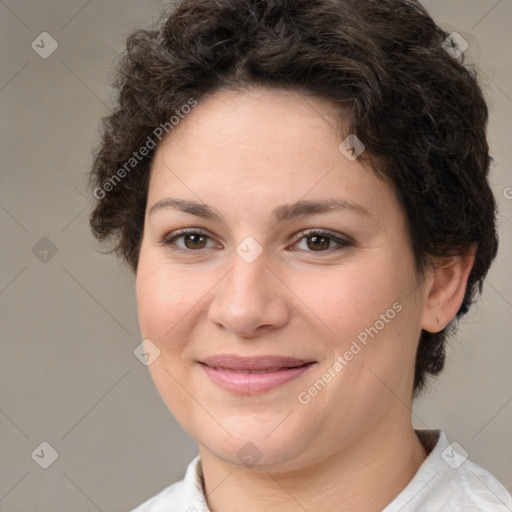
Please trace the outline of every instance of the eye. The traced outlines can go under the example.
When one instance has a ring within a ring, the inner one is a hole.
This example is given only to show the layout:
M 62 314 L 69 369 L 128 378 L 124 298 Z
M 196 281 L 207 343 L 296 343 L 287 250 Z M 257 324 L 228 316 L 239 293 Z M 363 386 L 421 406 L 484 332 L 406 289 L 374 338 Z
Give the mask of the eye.
M 291 247 L 298 247 L 298 250 L 304 250 L 310 252 L 333 252 L 353 245 L 353 241 L 347 238 L 343 238 L 328 231 L 322 230 L 300 231 L 302 237 Z M 303 243 L 302 247 L 298 246 Z
M 209 249 L 216 246 L 209 236 L 201 230 L 196 228 L 189 228 L 170 233 L 163 238 L 161 242 L 163 246 L 177 246 L 177 250 L 181 250 L 185 251 L 192 250 Z M 214 245 L 208 246 L 208 242 Z M 181 244 L 176 242 L 182 242 Z
M 330 253 L 353 245 L 353 241 L 348 238 L 343 238 L 335 234 L 325 230 L 310 230 L 299 232 L 302 236 L 298 241 L 294 243 L 290 250 L 300 250 L 310 252 L 315 252 Z M 218 246 L 207 233 L 198 228 L 189 228 L 173 232 L 163 237 L 160 244 L 170 247 L 174 250 L 185 251 L 197 251 L 203 249 L 210 249 L 218 247 Z

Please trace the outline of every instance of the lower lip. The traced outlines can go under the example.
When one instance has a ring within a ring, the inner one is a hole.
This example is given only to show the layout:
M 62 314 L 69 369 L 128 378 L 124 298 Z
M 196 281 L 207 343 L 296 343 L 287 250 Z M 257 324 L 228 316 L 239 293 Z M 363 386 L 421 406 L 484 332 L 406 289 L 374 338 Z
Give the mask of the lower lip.
M 299 377 L 309 370 L 315 363 L 311 363 L 300 367 L 280 370 L 269 373 L 237 373 L 234 371 L 230 371 L 212 368 L 202 363 L 202 367 L 214 384 L 223 389 L 232 393 L 242 395 L 255 395 L 264 393 Z

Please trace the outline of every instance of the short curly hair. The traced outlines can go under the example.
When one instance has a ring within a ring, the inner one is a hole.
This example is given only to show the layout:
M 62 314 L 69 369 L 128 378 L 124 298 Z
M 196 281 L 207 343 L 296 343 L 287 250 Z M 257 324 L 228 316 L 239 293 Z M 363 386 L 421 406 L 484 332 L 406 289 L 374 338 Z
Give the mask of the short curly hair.
M 293 89 L 332 101 L 349 114 L 348 129 L 364 143 L 367 155 L 376 161 L 373 172 L 393 185 L 406 214 L 409 234 L 418 274 L 422 275 L 434 258 L 463 254 L 476 245 L 476 253 L 463 302 L 454 320 L 440 333 L 422 331 L 417 352 L 414 385 L 415 395 L 424 387 L 428 374 L 437 375 L 444 367 L 446 339 L 454 332 L 455 321 L 468 311 L 497 252 L 496 203 L 487 179 L 491 160 L 486 135 L 488 111 L 475 68 L 465 64 L 464 55 L 457 58 L 449 34 L 439 27 L 420 4 L 413 0 L 185 0 L 168 8 L 152 29 L 135 30 L 127 39 L 127 50 L 120 59 L 114 84 L 119 93 L 114 113 L 103 119 L 101 144 L 95 153 L 90 183 L 97 201 L 89 219 L 93 233 L 99 240 L 114 239 L 114 249 L 136 273 L 144 223 L 150 167 L 156 147 L 155 137 L 184 106 L 222 89 L 242 90 L 254 86 Z

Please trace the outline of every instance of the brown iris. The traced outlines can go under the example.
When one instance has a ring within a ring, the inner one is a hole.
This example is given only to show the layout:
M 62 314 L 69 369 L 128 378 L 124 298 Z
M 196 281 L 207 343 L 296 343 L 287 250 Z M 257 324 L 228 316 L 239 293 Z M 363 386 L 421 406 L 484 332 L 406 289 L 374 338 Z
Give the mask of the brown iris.
M 312 235 L 307 237 L 307 242 L 308 248 L 315 251 L 320 250 L 327 249 L 329 248 L 330 238 L 325 236 Z
M 184 237 L 184 242 L 185 246 L 189 249 L 203 249 L 206 245 L 207 237 L 201 234 L 185 234 Z

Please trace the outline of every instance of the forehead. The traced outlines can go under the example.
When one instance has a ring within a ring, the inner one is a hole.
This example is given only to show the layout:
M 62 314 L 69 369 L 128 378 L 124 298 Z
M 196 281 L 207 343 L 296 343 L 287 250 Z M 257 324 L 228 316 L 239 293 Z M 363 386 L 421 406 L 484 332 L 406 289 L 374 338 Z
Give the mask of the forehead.
M 267 156 L 279 154 L 279 150 L 289 158 L 291 153 L 298 155 L 302 153 L 307 139 L 313 140 L 320 136 L 336 145 L 338 127 L 340 120 L 339 108 L 334 104 L 323 99 L 304 96 L 291 90 L 260 88 L 253 88 L 241 91 L 221 90 L 201 99 L 195 108 L 180 121 L 174 128 L 157 150 L 158 155 L 168 146 L 195 153 L 198 158 L 206 152 L 227 152 L 225 156 L 232 160 L 238 155 L 250 152 L 263 159 Z M 309 156 L 315 156 L 309 151 Z
M 148 206 L 162 199 L 168 193 L 201 201 L 204 197 L 219 202 L 224 207 L 247 209 L 258 200 L 260 209 L 266 205 L 270 211 L 276 204 L 291 203 L 301 199 L 321 198 L 328 199 L 335 194 L 366 207 L 378 201 L 376 195 L 386 195 L 386 186 L 362 159 L 350 160 L 338 149 L 343 136 L 343 113 L 333 104 L 327 100 L 303 96 L 293 91 L 257 88 L 247 91 L 220 91 L 199 101 L 197 106 L 176 126 L 158 148 L 152 165 Z

